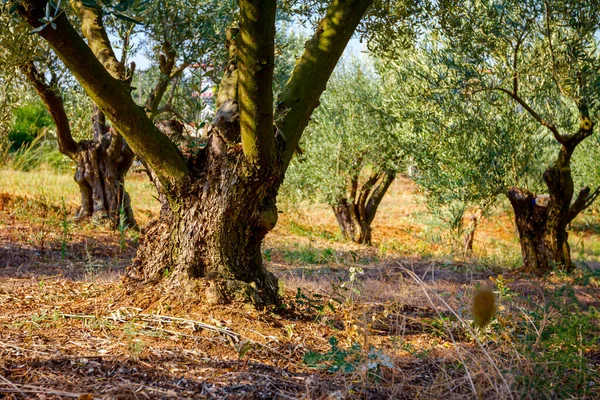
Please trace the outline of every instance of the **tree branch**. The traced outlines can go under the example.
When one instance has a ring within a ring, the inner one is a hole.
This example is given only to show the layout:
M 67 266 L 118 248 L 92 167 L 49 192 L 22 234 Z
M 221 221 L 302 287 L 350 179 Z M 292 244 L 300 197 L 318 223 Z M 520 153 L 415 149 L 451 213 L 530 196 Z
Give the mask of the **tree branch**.
M 306 44 L 304 52 L 296 64 L 290 79 L 282 91 L 278 99 L 275 115 L 276 125 L 285 141 L 285 145 L 282 157 L 283 169 L 287 168 L 304 130 L 308 123 L 313 110 L 318 106 L 320 96 L 325 89 L 326 84 L 345 48 L 363 16 L 374 0 L 333 0 L 328 8 L 326 14 L 320 22 L 314 35 Z
M 356 204 L 357 200 L 358 200 L 356 197 L 358 189 L 358 174 L 354 174 L 347 177 L 347 195 L 349 200 L 351 200 L 352 204 Z
M 275 159 L 275 148 L 273 118 L 273 100 L 272 85 L 274 62 L 275 19 L 276 7 L 276 0 L 239 0 L 240 16 L 238 46 L 238 94 L 240 121 L 240 132 L 243 151 L 247 160 L 263 167 L 268 167 L 272 165 Z
M 103 12 L 101 8 L 87 7 L 80 1 L 71 1 L 71 6 L 81 21 L 81 29 L 84 36 L 87 40 L 90 48 L 96 57 L 114 78 L 122 81 L 126 80 L 124 64 L 117 59 L 103 24 Z
M 227 40 L 226 44 L 229 54 L 229 61 L 220 84 L 217 95 L 216 106 L 216 110 L 220 109 L 227 100 L 238 101 L 238 82 L 237 59 L 237 36 L 239 33 L 239 29 L 231 27 L 227 31 Z
M 63 12 L 55 21 L 56 29 L 46 28 L 39 33 L 50 45 L 66 66 L 73 74 L 92 99 L 111 121 L 116 129 L 124 136 L 135 153 L 146 161 L 153 168 L 164 187 L 181 186 L 185 181 L 189 172 L 185 162 L 174 143 L 164 134 L 157 129 L 141 107 L 137 106 L 133 100 L 127 84 L 115 78 L 108 72 L 69 22 Z M 41 26 L 40 20 L 44 15 L 45 0 L 22 0 L 18 9 L 19 14 L 34 28 Z
M 590 206 L 596 199 L 600 193 L 600 188 L 598 188 L 592 192 L 589 187 L 584 187 L 579 193 L 577 198 L 569 208 L 567 219 L 570 223 L 581 212 Z
M 184 63 L 178 67 L 175 66 L 176 54 L 171 48 L 167 41 L 163 45 L 163 53 L 160 58 L 159 67 L 161 74 L 158 82 L 150 94 L 145 105 L 150 119 L 154 119 L 159 113 L 159 106 L 164 96 L 169 85 L 174 79 L 179 77 L 189 65 L 189 63 Z
M 362 186 L 360 190 L 358 198 L 356 203 L 356 207 L 359 213 L 360 219 L 362 221 L 367 221 L 368 219 L 366 208 L 366 203 L 369 196 L 374 185 L 379 180 L 382 175 L 381 173 L 375 173 L 368 178 L 368 179 Z
M 396 171 L 385 171 L 382 179 L 373 191 L 367 203 L 366 208 L 366 212 L 367 222 L 371 224 L 376 214 L 377 209 L 387 191 L 393 182 L 396 176 Z
M 65 111 L 62 96 L 56 93 L 57 88 L 47 83 L 43 75 L 36 68 L 33 61 L 29 60 L 26 64 L 19 65 L 20 69 L 32 85 L 52 117 L 56 126 L 59 151 L 74 160 L 77 149 L 77 145 L 72 136 L 69 121 Z
M 510 91 L 501 87 L 496 87 L 491 89 L 499 91 L 506 93 L 525 109 L 531 116 L 543 126 L 550 130 L 557 141 L 562 144 L 566 144 L 566 138 L 559 133 L 555 125 L 551 124 L 540 116 L 534 109 L 517 94 Z
M 550 25 L 550 18 L 548 6 L 547 1 L 544 0 L 546 33 L 547 35 L 549 47 L 552 63 L 552 73 L 553 79 L 560 93 L 565 96 L 568 97 L 561 84 L 557 77 L 556 66 L 556 61 L 554 49 L 552 39 Z

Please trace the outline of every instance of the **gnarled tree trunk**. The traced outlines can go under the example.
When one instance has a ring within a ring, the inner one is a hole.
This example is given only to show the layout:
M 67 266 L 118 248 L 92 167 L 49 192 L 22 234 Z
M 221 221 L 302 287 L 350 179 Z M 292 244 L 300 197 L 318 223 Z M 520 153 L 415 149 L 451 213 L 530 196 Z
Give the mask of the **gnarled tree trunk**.
M 357 243 L 371 245 L 372 241 L 372 234 L 371 225 L 376 213 L 378 206 L 395 178 L 395 171 L 382 171 L 374 174 L 365 182 L 359 190 L 358 185 L 358 176 L 353 176 L 348 179 L 347 197 L 341 198 L 337 202 L 332 208 L 337 220 L 343 236 Z
M 274 56 L 276 1 L 239 0 L 239 31 L 232 40 L 238 49 L 228 68 L 238 70 L 238 74 L 225 74 L 224 79 L 231 83 L 226 100 L 239 104 L 239 112 L 213 122 L 205 148 L 180 151 L 173 141 L 156 127 L 144 110 L 132 101 L 130 80 L 114 67 L 120 67 L 102 23 L 102 8 L 88 7 L 81 1 L 69 2 L 78 14 L 87 45 L 70 23 L 65 13 L 59 13 L 53 22 L 57 29 L 44 28 L 41 22 L 46 4 L 43 0 L 21 0 L 16 11 L 50 43 L 53 49 L 112 123 L 149 167 L 163 203 L 160 219 L 150 227 L 127 274 L 128 283 L 163 287 L 180 299 L 196 299 L 203 296 L 212 303 L 220 303 L 244 297 L 260 305 L 278 302 L 277 281 L 262 265 L 260 246 L 265 235 L 276 223 L 275 197 L 289 163 L 330 76 L 372 0 L 332 0 L 311 39 L 306 42 L 304 50 L 277 101 L 275 111 L 272 91 Z M 230 135 L 230 128 L 238 129 L 239 135 Z
M 137 227 L 131 206 L 130 198 L 124 187 L 124 178 L 134 160 L 134 155 L 124 139 L 113 129 L 107 127 L 104 115 L 99 109 L 95 108 L 93 119 L 93 139 L 80 141 L 75 152 L 69 155 L 76 164 L 75 180 L 79 185 L 81 196 L 81 205 L 75 217 L 76 222 L 90 216 L 95 220 L 109 219 L 115 223 L 121 223 L 128 227 Z
M 57 136 L 59 151 L 73 160 L 76 164 L 75 180 L 79 186 L 81 197 L 81 204 L 75 217 L 75 221 L 80 221 L 87 217 L 92 217 L 98 221 L 108 219 L 116 225 L 121 223 L 128 227 L 138 227 L 134 218 L 129 196 L 124 188 L 124 177 L 131 166 L 134 158 L 133 153 L 123 138 L 115 130 L 107 128 L 104 114 L 96 106 L 93 118 L 93 139 L 77 142 L 73 139 L 68 118 L 64 108 L 64 103 L 62 97 L 58 92 L 56 78 L 52 70 L 50 83 L 37 69 L 32 60 L 21 66 L 21 71 L 32 84 L 54 120 L 57 130 Z
M 276 277 L 265 269 L 262 262 L 261 245 L 265 236 L 275 225 L 277 218 L 275 203 L 276 190 L 281 181 L 278 173 L 259 169 L 246 162 L 240 145 L 234 143 L 239 137 L 239 127 L 236 129 L 237 113 L 218 113 L 215 117 L 215 124 L 211 128 L 207 147 L 196 155 L 188 155 L 189 165 L 194 171 L 189 183 L 175 196 L 153 179 L 159 190 L 163 203 L 160 218 L 149 226 L 139 248 L 136 259 L 128 270 L 128 279 L 142 283 L 159 282 L 166 286 L 184 288 L 193 298 L 203 294 L 208 302 L 219 304 L 237 300 L 250 301 L 258 305 L 275 304 L 278 299 L 278 282 Z M 238 135 L 232 134 L 232 130 L 238 130 Z M 211 278 L 197 280 L 189 278 Z
M 507 194 L 513 208 L 515 216 L 515 222 L 519 235 L 523 261 L 523 271 L 530 273 L 544 273 L 550 270 L 554 261 L 552 256 L 554 252 L 546 240 L 547 234 L 548 210 L 547 205 L 541 204 L 536 204 L 536 196 L 532 192 L 514 187 L 509 190 Z
M 547 273 L 554 267 L 570 272 L 573 268 L 569 247 L 567 226 L 579 213 L 592 204 L 600 193 L 599 188 L 592 192 L 589 187 L 583 187 L 573 203 L 574 185 L 570 167 L 571 156 L 579 143 L 592 134 L 593 130 L 593 125 L 587 116 L 587 110 L 582 110 L 581 124 L 579 131 L 572 135 L 559 135 L 553 126 L 553 132 L 561 147 L 556 160 L 544 173 L 544 179 L 550 194 L 537 196 L 529 191 L 514 187 L 509 190 L 507 195 L 512 205 L 515 216 L 515 222 L 518 229 L 524 265 L 523 269 L 527 272 L 539 274 Z

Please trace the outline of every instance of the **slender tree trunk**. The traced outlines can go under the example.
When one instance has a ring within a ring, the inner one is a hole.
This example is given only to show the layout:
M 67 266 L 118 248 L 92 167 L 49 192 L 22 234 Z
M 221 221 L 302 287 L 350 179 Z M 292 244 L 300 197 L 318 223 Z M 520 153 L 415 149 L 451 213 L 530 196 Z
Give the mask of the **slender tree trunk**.
M 107 219 L 116 223 L 122 223 L 129 227 L 138 227 L 133 215 L 130 198 L 124 187 L 124 178 L 132 164 L 134 157 L 133 153 L 121 136 L 112 129 L 107 128 L 104 114 L 96 107 L 93 118 L 93 126 L 94 136 L 92 140 L 85 140 L 78 143 L 77 150 L 72 157 L 76 164 L 75 180 L 79 185 L 81 196 L 81 205 L 75 217 L 77 222 L 89 216 L 98 221 Z
M 464 239 L 463 246 L 463 254 L 466 256 L 472 254 L 473 250 L 473 246 L 476 229 L 483 214 L 483 210 L 480 208 L 478 208 L 475 213 L 471 214 L 469 218 L 469 224 L 467 228 L 467 232 Z

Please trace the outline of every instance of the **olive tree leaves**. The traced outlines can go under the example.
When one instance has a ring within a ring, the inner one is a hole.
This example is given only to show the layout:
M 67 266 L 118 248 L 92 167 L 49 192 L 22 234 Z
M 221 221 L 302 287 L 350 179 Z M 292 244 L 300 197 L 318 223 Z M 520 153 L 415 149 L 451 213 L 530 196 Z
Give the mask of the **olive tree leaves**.
M 123 0 L 119 1 L 105 0 L 81 0 L 82 4 L 87 7 L 101 9 L 113 16 L 126 22 L 137 24 L 142 24 L 142 21 L 126 14 L 133 12 L 138 13 L 143 12 L 146 8 L 150 0 Z M 49 26 L 53 29 L 57 28 L 55 21 L 64 11 L 61 7 L 62 0 L 55 1 L 50 0 L 46 3 L 45 14 L 39 21 L 43 24 L 28 32 L 32 34 L 38 33 Z M 21 1 L 15 0 L 1 0 L 5 4 L 11 3 L 8 10 L 9 14 L 15 14 Z

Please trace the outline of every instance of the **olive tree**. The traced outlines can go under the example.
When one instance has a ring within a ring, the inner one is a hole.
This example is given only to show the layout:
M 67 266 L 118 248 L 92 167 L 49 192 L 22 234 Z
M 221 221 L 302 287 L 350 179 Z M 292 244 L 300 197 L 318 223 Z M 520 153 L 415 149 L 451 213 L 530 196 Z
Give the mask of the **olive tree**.
M 544 165 L 548 162 L 552 144 L 547 135 L 514 104 L 503 102 L 501 94 L 486 92 L 468 94 L 458 90 L 449 89 L 446 80 L 448 70 L 445 64 L 435 61 L 435 43 L 429 43 L 420 49 L 408 50 L 388 68 L 384 106 L 386 112 L 410 126 L 402 137 L 403 147 L 415 168 L 412 177 L 426 196 L 428 208 L 446 222 L 454 235 L 456 250 L 463 254 L 471 253 L 476 228 L 480 218 L 491 208 L 501 201 L 511 187 L 518 185 L 533 190 L 541 189 Z M 469 208 L 475 208 L 468 225 L 464 224 L 465 211 Z
M 40 39 L 30 34 L 31 28 L 15 19 L 9 12 L 9 4 L 3 3 L 0 18 L 0 45 L 2 53 L 0 61 L 3 66 L 3 76 L 9 77 L 20 74 L 35 91 L 49 112 L 56 126 L 56 134 L 59 151 L 70 158 L 76 165 L 75 179 L 80 189 L 81 203 L 74 220 L 79 221 L 91 216 L 99 220 L 108 218 L 115 222 L 119 221 L 131 227 L 136 225 L 128 194 L 124 186 L 124 178 L 133 161 L 134 155 L 121 135 L 108 127 L 103 113 L 98 109 L 85 113 L 88 120 L 86 130 L 88 134 L 73 131 L 69 115 L 74 113 L 65 108 L 65 94 L 76 89 L 68 73 L 58 59 Z M 75 140 L 82 136 L 84 140 Z M 82 108 L 79 103 L 76 108 Z
M 381 81 L 369 60 L 354 59 L 340 64 L 330 82 L 300 144 L 303 153 L 293 161 L 286 178 L 286 189 L 290 192 L 297 191 L 302 197 L 315 201 L 323 201 L 330 205 L 335 215 L 343 236 L 358 243 L 372 244 L 371 226 L 378 207 L 396 175 L 402 159 L 402 151 L 398 127 L 382 110 L 382 94 Z
M 436 86 L 468 97 L 485 94 L 492 103 L 500 104 L 497 113 L 487 113 L 483 123 L 492 125 L 506 117 L 509 110 L 520 118 L 526 118 L 552 137 L 555 149 L 553 159 L 543 173 L 546 195 L 538 196 L 528 189 L 518 186 L 509 187 L 506 193 L 512 205 L 519 234 L 525 271 L 543 273 L 555 266 L 570 271 L 572 267 L 567 231 L 568 224 L 595 200 L 600 192 L 585 186 L 576 194 L 571 168 L 571 160 L 576 149 L 582 142 L 593 134 L 598 108 L 600 78 L 597 39 L 600 21 L 600 7 L 595 2 L 577 1 L 507 0 L 500 2 L 481 0 L 473 0 L 460 5 L 450 2 L 440 2 L 438 12 L 428 31 L 437 44 L 427 47 L 433 65 L 437 66 Z
M 263 266 L 261 252 L 262 239 L 275 226 L 277 218 L 276 195 L 303 132 L 332 72 L 344 49 L 373 0 L 334 0 L 326 4 L 313 36 L 307 43 L 289 79 L 274 104 L 272 91 L 276 5 L 275 0 L 238 0 L 239 28 L 231 30 L 229 52 L 235 62 L 230 62 L 222 78 L 217 103 L 219 108 L 208 130 L 207 146 L 197 151 L 181 151 L 169 137 L 156 128 L 144 109 L 132 101 L 130 81 L 118 73 L 119 63 L 115 58 L 103 24 L 104 11 L 94 0 L 72 1 L 70 5 L 81 10 L 79 20 L 86 43 L 66 13 L 59 11 L 50 22 L 46 15 L 47 2 L 43 0 L 14 1 L 16 12 L 45 39 L 135 152 L 151 169 L 163 204 L 160 217 L 149 226 L 139 248 L 137 256 L 127 273 L 129 284 L 161 284 L 164 289 L 176 291 L 179 297 L 205 298 L 214 304 L 236 299 L 249 299 L 258 304 L 278 302 L 278 280 Z

